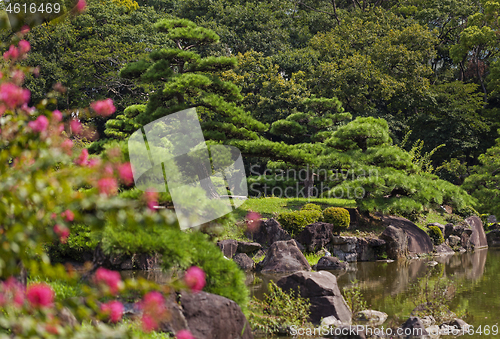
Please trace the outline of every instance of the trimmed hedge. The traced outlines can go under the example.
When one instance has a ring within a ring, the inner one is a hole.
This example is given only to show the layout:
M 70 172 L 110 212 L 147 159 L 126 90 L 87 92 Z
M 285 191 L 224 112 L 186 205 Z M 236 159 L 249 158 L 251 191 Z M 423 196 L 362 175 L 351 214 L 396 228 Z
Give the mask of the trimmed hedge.
M 297 211 L 281 213 L 278 217 L 277 220 L 285 230 L 287 230 L 292 236 L 297 235 L 308 225 L 318 221 L 323 217 L 321 211 L 313 210 L 301 210 Z
M 313 210 L 320 211 L 321 213 L 322 209 L 321 206 L 311 203 L 307 203 L 309 204 L 305 204 L 301 209 L 302 210 Z
M 334 231 L 339 232 L 348 228 L 350 224 L 350 217 L 349 213 L 346 209 L 338 207 L 331 207 L 323 210 L 323 220 L 327 223 L 331 223 L 334 227 Z
M 444 243 L 445 240 L 441 230 L 438 226 L 428 226 L 429 231 L 428 233 L 434 244 L 435 245 L 437 246 L 443 243 Z

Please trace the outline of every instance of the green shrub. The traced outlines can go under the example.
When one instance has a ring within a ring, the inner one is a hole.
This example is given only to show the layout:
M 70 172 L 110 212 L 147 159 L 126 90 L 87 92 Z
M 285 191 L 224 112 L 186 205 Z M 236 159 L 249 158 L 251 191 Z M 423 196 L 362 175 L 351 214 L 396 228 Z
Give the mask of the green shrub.
M 295 296 L 293 291 L 286 293 L 279 287 L 275 283 L 271 281 L 268 286 L 269 291 L 264 296 L 264 300 L 260 301 L 254 297 L 250 303 L 248 319 L 252 330 L 258 330 L 269 334 L 279 332 L 287 326 L 295 325 L 300 327 L 304 327 L 308 325 L 308 318 L 310 313 L 309 309 L 310 305 L 309 301 L 300 297 L 300 295 Z
M 351 281 L 352 286 L 348 288 L 344 286 L 343 290 L 344 298 L 352 313 L 355 314 L 363 310 L 367 309 L 367 304 L 363 297 L 362 293 L 357 280 Z
M 323 217 L 321 211 L 311 210 L 302 210 L 300 211 L 296 211 L 281 213 L 277 219 L 283 228 L 292 234 L 292 236 L 298 234 L 308 225 L 318 221 Z
M 320 211 L 321 213 L 322 209 L 321 206 L 311 203 L 307 203 L 309 204 L 305 204 L 301 209 L 302 210 L 313 210 Z
M 339 232 L 348 228 L 350 223 L 350 217 L 349 213 L 346 209 L 338 207 L 331 207 L 323 210 L 323 220 L 328 223 L 334 224 L 334 231 Z
M 90 227 L 83 224 L 75 224 L 70 226 L 70 234 L 65 244 L 57 241 L 47 246 L 48 253 L 51 260 L 55 262 L 64 261 L 71 259 L 80 262 L 84 261 L 83 254 L 86 253 L 90 253 L 94 250 L 98 243 L 97 233 L 92 234 Z
M 429 231 L 429 235 L 433 242 L 436 246 L 441 244 L 445 242 L 444 237 L 441 230 L 438 226 L 428 226 Z

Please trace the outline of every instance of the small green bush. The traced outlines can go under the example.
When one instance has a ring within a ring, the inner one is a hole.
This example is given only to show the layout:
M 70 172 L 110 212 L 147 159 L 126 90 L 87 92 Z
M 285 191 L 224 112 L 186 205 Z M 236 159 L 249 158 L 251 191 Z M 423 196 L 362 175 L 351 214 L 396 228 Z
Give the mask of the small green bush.
M 313 210 L 320 211 L 321 213 L 322 209 L 321 206 L 311 203 L 307 203 L 309 204 L 305 204 L 301 209 L 302 210 Z
M 295 325 L 299 327 L 312 326 L 308 323 L 310 303 L 308 299 L 301 298 L 299 293 L 296 295 L 293 291 L 285 292 L 272 281 L 268 284 L 268 293 L 264 294 L 264 299 L 261 301 L 254 297 L 249 304 L 249 312 L 248 319 L 252 330 L 259 330 L 267 334 L 278 333 L 288 326 Z
M 428 226 L 429 231 L 429 235 L 433 242 L 436 246 L 441 244 L 445 242 L 444 237 L 441 230 L 438 226 Z
M 325 222 L 330 223 L 334 225 L 334 231 L 339 232 L 348 228 L 350 223 L 350 217 L 349 213 L 346 209 L 338 207 L 331 207 L 323 210 L 323 218 Z
M 302 211 L 297 211 L 281 213 L 278 217 L 277 220 L 283 228 L 292 234 L 292 236 L 298 234 L 308 225 L 318 221 L 323 217 L 321 211 L 311 210 L 300 210 Z

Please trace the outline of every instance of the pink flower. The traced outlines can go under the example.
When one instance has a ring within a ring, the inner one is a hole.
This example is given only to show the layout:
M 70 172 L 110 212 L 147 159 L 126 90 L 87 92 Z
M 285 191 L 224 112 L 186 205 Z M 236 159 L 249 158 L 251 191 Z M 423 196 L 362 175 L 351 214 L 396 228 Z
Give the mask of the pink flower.
M 14 305 L 19 307 L 23 305 L 25 297 L 24 288 L 22 284 L 14 278 L 10 276 L 6 281 L 2 283 L 2 289 L 4 293 L 3 296 L 5 301 L 10 297 Z
M 147 205 L 150 210 L 156 210 L 155 207 L 156 206 L 158 205 L 158 193 L 156 192 L 150 191 L 146 191 L 145 193 L 145 197 Z
M 125 183 L 128 185 L 132 184 L 134 179 L 132 170 L 131 165 L 130 163 L 124 163 L 118 167 L 118 170 L 120 177 L 123 181 Z
M 157 328 L 160 321 L 166 314 L 165 299 L 161 293 L 156 291 L 151 291 L 146 294 L 138 306 L 143 310 L 142 325 L 144 331 L 148 332 Z
M 42 115 L 41 115 L 34 121 L 30 121 L 28 124 L 29 127 L 35 132 L 41 132 L 45 131 L 49 124 L 49 122 L 46 116 Z
M 101 311 L 104 313 L 109 315 L 111 322 L 115 323 L 121 320 L 123 314 L 124 308 L 123 304 L 121 302 L 117 301 L 110 301 L 110 302 L 102 304 L 101 307 Z
M 76 6 L 76 10 L 81 13 L 85 9 L 86 5 L 86 1 L 84 0 L 79 0 Z
M 156 329 L 158 327 L 158 323 L 150 316 L 146 314 L 143 314 L 141 319 L 142 327 L 143 331 L 147 333 L 152 331 Z
M 70 210 L 69 209 L 61 213 L 61 216 L 65 218 L 68 221 L 73 221 L 74 219 L 74 213 Z
M 7 61 L 10 59 L 14 60 L 18 58 L 19 54 L 19 52 L 17 48 L 13 45 L 11 45 L 8 51 L 4 52 L 3 56 L 6 61 Z
M 176 333 L 176 339 L 195 339 L 193 335 L 192 335 L 190 331 L 186 330 L 182 330 Z
M 116 110 L 112 100 L 113 99 L 107 99 L 95 102 L 90 105 L 93 110 L 99 115 L 104 116 L 108 116 L 114 113 Z
M 73 141 L 69 139 L 65 139 L 61 144 L 61 146 L 65 153 L 68 153 L 66 154 L 71 155 L 72 151 L 73 143 Z
M 27 34 L 30 30 L 29 26 L 28 25 L 24 25 L 24 27 L 23 25 L 20 31 L 23 34 Z
M 21 40 L 18 44 L 19 53 L 22 55 L 28 53 L 30 49 L 30 44 L 29 42 L 25 40 Z
M 184 276 L 184 280 L 186 284 L 191 290 L 192 292 L 196 293 L 202 290 L 204 287 L 206 283 L 205 276 L 205 272 L 200 268 L 196 266 L 191 266 L 186 272 Z
M 70 122 L 70 126 L 71 130 L 74 134 L 78 134 L 80 133 L 82 129 L 82 125 L 81 124 L 78 120 L 74 119 L 73 118 Z
M 116 294 L 120 288 L 121 282 L 120 274 L 117 272 L 109 270 L 106 269 L 101 267 L 96 271 L 95 276 L 95 280 L 97 284 L 101 284 L 101 283 L 107 286 L 112 294 Z
M 30 91 L 26 89 L 21 88 L 12 83 L 4 83 L 0 85 L 0 100 L 4 102 L 8 107 L 12 109 L 16 107 L 16 106 L 20 106 L 28 102 L 30 98 Z
M 98 188 L 100 193 L 103 194 L 109 195 L 114 194 L 117 192 L 118 187 L 116 179 L 112 178 L 103 178 L 98 181 Z
M 66 243 L 67 241 L 68 236 L 69 238 L 70 233 L 69 229 L 67 227 L 56 224 L 53 228 L 54 232 L 59 236 L 59 239 L 61 243 Z
M 81 153 L 77 159 L 75 161 L 76 164 L 82 166 L 86 166 L 88 163 L 88 156 L 89 158 L 88 150 L 86 149 L 82 149 Z
M 88 161 L 88 167 L 92 168 L 93 167 L 94 167 L 100 164 L 100 159 L 98 158 L 93 158 Z
M 52 117 L 57 121 L 58 121 L 58 122 L 62 120 L 62 113 L 58 110 L 54 110 L 52 113 Z
M 52 305 L 54 298 L 54 293 L 50 286 L 46 284 L 42 283 L 37 283 L 29 286 L 26 293 L 26 297 L 32 306 L 37 308 L 42 307 L 48 307 Z
M 248 232 L 249 231 L 253 233 L 255 232 L 259 229 L 261 222 L 261 216 L 260 214 L 256 212 L 251 211 L 247 214 L 246 219 Z

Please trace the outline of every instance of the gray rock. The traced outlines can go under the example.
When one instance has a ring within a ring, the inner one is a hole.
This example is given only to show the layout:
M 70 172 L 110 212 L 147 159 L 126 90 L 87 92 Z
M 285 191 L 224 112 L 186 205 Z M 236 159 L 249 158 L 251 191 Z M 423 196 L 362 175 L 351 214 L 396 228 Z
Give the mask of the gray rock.
M 377 260 L 378 254 L 382 252 L 385 248 L 386 243 L 383 239 L 367 238 L 358 238 L 356 247 L 357 257 L 357 261 L 373 261 Z
M 333 245 L 346 245 L 344 244 L 351 245 L 356 245 L 357 241 L 357 239 L 356 237 L 338 236 L 332 236 L 331 239 L 331 241 Z
M 318 262 L 316 266 L 315 264 L 315 270 L 344 270 L 348 268 L 348 263 L 344 262 L 341 262 L 337 257 L 327 256 L 323 256 Z
M 349 252 L 347 253 L 339 249 L 334 248 L 333 251 L 334 255 L 340 259 L 340 260 L 348 262 L 356 262 L 358 256 L 356 252 Z
M 421 336 L 428 335 L 430 334 L 426 331 L 425 327 L 419 317 L 411 317 L 400 327 L 403 329 L 403 333 L 406 335 L 417 336 Z
M 436 255 L 440 256 L 453 255 L 454 253 L 454 252 L 446 243 L 442 243 L 442 244 L 435 247 L 435 249 Z
M 262 248 L 262 246 L 258 243 L 252 242 L 248 242 L 238 241 L 237 250 L 237 252 L 244 253 L 252 253 L 256 252 Z
M 372 310 L 364 310 L 357 313 L 356 317 L 358 321 L 367 322 L 372 326 L 379 326 L 383 324 L 387 319 L 388 315 L 386 313 L 378 311 Z
M 448 239 L 447 239 L 449 246 L 454 248 L 458 246 L 460 246 L 461 242 L 461 238 L 455 235 L 450 235 Z
M 497 219 L 495 215 L 489 215 L 487 219 L 487 222 L 490 223 L 497 223 Z
M 500 247 L 500 230 L 492 230 L 494 231 L 490 231 L 486 236 L 489 248 L 490 247 Z
M 446 240 L 450 235 L 452 235 L 454 227 L 455 226 L 451 223 L 449 223 L 445 225 L 445 230 L 443 234 Z
M 422 323 L 426 328 L 431 326 L 435 325 L 436 321 L 434 317 L 430 315 L 422 317 L 420 319 Z
M 488 245 L 482 222 L 480 218 L 476 216 L 471 216 L 467 218 L 466 217 L 465 222 L 471 226 L 472 232 L 470 238 L 470 242 L 474 249 L 487 248 Z
M 328 223 L 320 222 L 316 222 L 305 227 L 302 232 L 298 235 L 297 240 L 310 252 L 315 252 L 321 249 L 330 243 L 331 237 L 332 237 L 333 225 Z
M 271 246 L 274 242 L 279 241 L 286 241 L 291 239 L 291 237 L 281 226 L 275 219 L 268 219 L 260 224 L 259 228 L 255 232 L 246 234 L 248 238 L 264 246 Z
M 238 245 L 238 241 L 231 239 L 225 239 L 227 240 L 218 241 L 217 244 L 223 253 L 225 257 L 229 258 L 230 259 L 237 253 Z
M 182 312 L 182 309 L 176 301 L 177 294 L 171 294 L 167 300 L 166 299 L 165 305 L 168 310 L 170 315 L 168 320 L 161 321 L 159 327 L 162 332 L 166 332 L 175 335 L 180 331 L 184 329 L 188 329 L 188 323 Z M 133 310 L 137 310 L 142 313 L 141 309 L 134 304 Z
M 246 272 L 250 271 L 254 269 L 255 265 L 254 261 L 245 253 L 238 253 L 233 257 L 233 261 L 244 271 Z
M 383 216 L 382 220 L 386 225 L 390 225 L 397 228 L 403 230 L 406 236 L 407 240 L 407 246 L 409 254 L 413 255 L 416 254 L 423 254 L 432 253 L 433 249 L 433 244 L 431 239 L 427 233 L 421 229 L 419 227 L 409 220 L 401 217 L 389 216 Z
M 402 229 L 397 228 L 393 226 L 388 226 L 384 231 L 380 237 L 380 238 L 386 242 L 386 250 L 389 258 L 396 259 L 407 256 L 408 250 L 408 243 L 406 235 Z
M 290 240 L 288 241 L 278 241 L 273 243 L 267 252 L 266 256 L 263 261 L 259 263 L 258 268 L 262 273 L 270 272 L 274 272 L 278 273 L 283 272 L 292 272 L 305 270 L 310 271 L 311 269 L 309 264 L 302 253 L 296 245 L 294 240 Z
M 248 339 L 252 339 L 253 335 L 250 326 L 241 309 L 234 301 L 221 296 L 204 292 L 196 293 L 182 293 L 181 303 L 184 316 L 188 324 L 188 328 L 196 339 L 219 339 L 223 338 Z
M 350 324 L 352 320 L 351 316 L 351 312 L 344 299 L 338 287 L 336 277 L 328 271 L 310 272 L 300 271 L 282 278 L 276 284 L 286 291 L 292 290 L 296 293 L 300 293 L 301 297 L 309 299 L 311 304 L 310 311 L 311 311 L 310 318 L 311 322 L 315 324 L 319 324 L 321 319 L 326 317 L 333 316 L 345 324 Z

